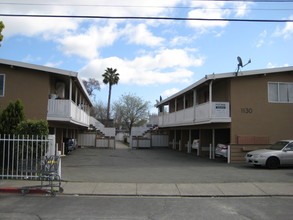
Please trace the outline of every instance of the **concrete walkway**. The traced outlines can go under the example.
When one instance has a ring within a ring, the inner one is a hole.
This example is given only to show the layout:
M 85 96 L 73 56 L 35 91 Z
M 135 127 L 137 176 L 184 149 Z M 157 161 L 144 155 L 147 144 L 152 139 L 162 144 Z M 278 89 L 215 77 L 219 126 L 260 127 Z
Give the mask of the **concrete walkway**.
M 123 143 L 119 141 L 116 141 L 115 144 L 115 149 L 128 149 L 130 148 Z
M 63 182 L 62 187 L 64 190 L 63 195 L 79 195 L 102 196 L 159 196 L 192 197 L 236 197 L 259 196 L 293 196 L 293 183 L 266 183 L 262 182 L 240 183 L 190 183 L 175 184 L 167 183 L 166 184 L 160 183 L 105 183 L 83 182 Z M 24 186 L 29 186 L 38 185 L 39 181 L 11 180 L 0 180 L 0 193 L 20 192 L 18 189 Z

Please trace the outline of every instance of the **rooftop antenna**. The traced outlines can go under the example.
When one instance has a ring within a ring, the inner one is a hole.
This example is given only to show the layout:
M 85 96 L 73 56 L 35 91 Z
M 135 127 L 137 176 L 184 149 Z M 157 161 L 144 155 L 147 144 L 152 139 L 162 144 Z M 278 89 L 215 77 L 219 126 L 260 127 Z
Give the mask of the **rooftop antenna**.
M 238 75 L 238 73 L 240 69 L 240 66 L 242 68 L 249 64 L 250 62 L 251 64 L 251 59 L 249 59 L 247 63 L 244 65 L 243 64 L 241 57 L 238 56 L 237 58 L 238 62 L 237 71 L 235 73 L 237 77 Z

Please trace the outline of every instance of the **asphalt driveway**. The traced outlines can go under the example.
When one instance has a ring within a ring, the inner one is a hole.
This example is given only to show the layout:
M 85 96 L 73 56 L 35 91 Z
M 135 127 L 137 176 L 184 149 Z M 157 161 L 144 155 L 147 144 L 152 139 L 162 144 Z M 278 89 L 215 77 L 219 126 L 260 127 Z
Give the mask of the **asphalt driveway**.
M 282 168 L 274 170 L 270 170 L 263 168 L 256 168 L 241 164 L 228 164 L 224 161 L 218 159 L 214 160 L 210 160 L 206 158 L 198 157 L 194 154 L 189 154 L 182 152 L 175 151 L 171 149 L 130 149 L 117 142 L 117 150 L 107 149 L 87 148 L 77 149 L 68 156 L 62 158 L 62 179 L 66 181 L 98 182 L 115 183 L 212 183 L 255 182 L 293 182 L 293 167 Z

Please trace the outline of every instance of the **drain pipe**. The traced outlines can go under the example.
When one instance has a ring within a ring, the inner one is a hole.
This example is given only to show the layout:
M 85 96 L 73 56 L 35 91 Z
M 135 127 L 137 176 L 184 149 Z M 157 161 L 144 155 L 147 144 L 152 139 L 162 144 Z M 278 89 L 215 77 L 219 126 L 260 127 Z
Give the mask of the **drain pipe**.
M 209 86 L 209 105 L 210 103 L 209 108 L 209 116 L 211 120 L 212 117 L 212 88 L 213 80 L 211 80 Z

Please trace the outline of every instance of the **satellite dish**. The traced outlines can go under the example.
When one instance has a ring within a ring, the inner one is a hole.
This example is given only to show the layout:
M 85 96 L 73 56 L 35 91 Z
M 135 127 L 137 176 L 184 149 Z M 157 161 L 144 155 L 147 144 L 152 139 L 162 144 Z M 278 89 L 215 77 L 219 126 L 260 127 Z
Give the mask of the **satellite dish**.
M 244 65 L 243 64 L 241 57 L 238 56 L 237 58 L 238 62 L 237 71 L 235 72 L 236 76 L 237 76 L 241 66 L 241 68 L 242 68 L 249 64 L 250 62 L 251 64 L 251 59 L 249 59 L 247 63 Z
M 237 58 L 238 62 L 238 67 L 243 67 L 243 65 L 241 57 L 238 56 Z

